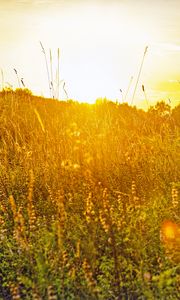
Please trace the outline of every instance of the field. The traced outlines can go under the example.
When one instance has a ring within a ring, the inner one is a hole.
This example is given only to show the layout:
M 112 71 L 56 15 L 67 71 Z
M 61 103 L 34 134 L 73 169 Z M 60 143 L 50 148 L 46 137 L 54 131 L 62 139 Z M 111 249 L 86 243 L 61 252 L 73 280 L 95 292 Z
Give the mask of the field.
M 180 105 L 173 109 L 163 102 L 159 102 L 147 112 L 124 104 L 120 105 L 104 99 L 97 100 L 95 105 L 81 104 L 71 101 L 64 102 L 32 96 L 28 90 L 19 89 L 15 91 L 9 90 L 0 92 L 0 299 L 46 299 L 50 300 L 61 299 L 89 300 L 102 299 L 161 299 L 174 300 L 179 299 L 180 287 L 180 207 L 178 193 L 180 186 L 179 157 L 180 125 Z

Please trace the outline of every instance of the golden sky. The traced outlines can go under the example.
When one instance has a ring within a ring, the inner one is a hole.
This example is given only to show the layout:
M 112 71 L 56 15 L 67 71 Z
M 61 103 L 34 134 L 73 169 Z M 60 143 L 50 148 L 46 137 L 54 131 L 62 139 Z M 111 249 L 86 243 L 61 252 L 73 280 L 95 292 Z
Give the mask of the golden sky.
M 136 82 L 145 47 L 148 47 L 133 104 L 146 107 L 146 97 L 149 104 L 154 104 L 155 101 L 164 99 L 168 104 L 171 100 L 172 105 L 177 105 L 180 98 L 180 0 L 95 0 L 23 0 L 0 0 L 0 51 L 1 87 L 9 84 L 14 87 L 18 87 L 16 75 L 13 69 L 17 69 L 20 78 L 23 77 L 25 85 L 36 94 L 49 96 L 48 81 L 44 57 L 39 42 L 41 41 L 47 53 L 49 62 L 49 48 L 52 52 L 54 79 L 57 66 L 57 48 L 60 48 L 60 80 L 65 80 L 68 97 L 78 101 L 93 102 L 99 97 L 107 97 L 108 99 L 121 101 L 127 92 L 129 84 L 131 83 L 126 100 L 131 103 Z M 60 85 L 60 98 L 65 98 L 66 96 L 63 90 L 63 81 Z M 145 95 L 142 90 L 142 84 L 145 88 Z

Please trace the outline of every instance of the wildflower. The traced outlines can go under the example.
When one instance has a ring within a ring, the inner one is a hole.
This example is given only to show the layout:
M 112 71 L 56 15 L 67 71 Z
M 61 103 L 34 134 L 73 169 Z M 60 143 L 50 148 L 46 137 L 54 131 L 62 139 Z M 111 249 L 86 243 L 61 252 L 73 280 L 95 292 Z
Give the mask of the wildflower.
M 171 193 L 172 199 L 172 204 L 174 208 L 177 208 L 178 206 L 178 201 L 179 203 L 178 198 L 178 192 L 177 187 L 176 189 L 174 182 L 173 184 Z

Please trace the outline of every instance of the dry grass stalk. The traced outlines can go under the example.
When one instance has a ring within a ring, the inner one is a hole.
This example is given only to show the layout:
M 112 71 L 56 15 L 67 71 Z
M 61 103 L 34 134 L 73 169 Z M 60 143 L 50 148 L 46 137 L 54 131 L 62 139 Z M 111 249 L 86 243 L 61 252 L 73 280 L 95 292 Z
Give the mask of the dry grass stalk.
M 52 285 L 49 285 L 47 289 L 47 294 L 48 300 L 57 300 L 58 299 L 54 288 Z
M 37 117 L 39 123 L 43 132 L 45 132 L 45 129 L 41 118 L 40 115 L 36 109 L 34 109 L 34 111 Z
M 29 180 L 28 195 L 27 199 L 28 199 L 27 209 L 28 211 L 28 215 L 29 225 L 30 231 L 33 231 L 35 228 L 36 219 L 35 208 L 33 202 L 33 195 L 34 179 L 34 175 L 32 170 L 30 170 L 29 175 Z

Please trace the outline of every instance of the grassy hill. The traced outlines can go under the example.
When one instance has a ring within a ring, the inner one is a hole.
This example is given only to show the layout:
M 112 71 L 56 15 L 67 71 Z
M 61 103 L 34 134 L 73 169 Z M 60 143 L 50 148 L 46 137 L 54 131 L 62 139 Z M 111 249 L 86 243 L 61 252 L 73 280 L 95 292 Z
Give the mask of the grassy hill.
M 14 91 L 9 90 L 0 92 L 0 298 L 5 299 L 167 299 L 178 299 L 179 295 L 180 271 L 178 267 L 180 260 L 180 238 L 179 219 L 180 207 L 178 195 L 180 184 L 179 167 L 180 159 L 179 154 L 180 106 L 172 109 L 163 102 L 159 102 L 147 112 L 123 104 L 119 105 L 101 98 L 93 105 L 70 101 L 64 102 L 32 96 L 28 90 L 19 90 Z

